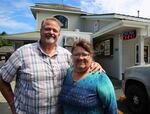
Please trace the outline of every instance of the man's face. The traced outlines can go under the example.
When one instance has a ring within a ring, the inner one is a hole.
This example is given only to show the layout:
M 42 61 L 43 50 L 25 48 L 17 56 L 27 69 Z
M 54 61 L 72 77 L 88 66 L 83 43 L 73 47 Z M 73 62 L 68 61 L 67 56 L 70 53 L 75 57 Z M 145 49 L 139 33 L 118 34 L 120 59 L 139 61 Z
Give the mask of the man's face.
M 41 39 L 42 43 L 49 44 L 56 44 L 57 41 L 59 37 L 60 33 L 60 28 L 57 22 L 53 20 L 46 20 L 43 24 L 43 25 L 40 32 L 41 36 Z

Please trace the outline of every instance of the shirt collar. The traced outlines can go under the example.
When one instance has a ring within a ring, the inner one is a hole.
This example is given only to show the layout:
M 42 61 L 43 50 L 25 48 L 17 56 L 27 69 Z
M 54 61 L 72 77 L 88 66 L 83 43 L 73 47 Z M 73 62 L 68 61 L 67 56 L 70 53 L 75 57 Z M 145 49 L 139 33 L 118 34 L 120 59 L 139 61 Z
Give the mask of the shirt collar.
M 40 40 L 38 40 L 38 48 L 41 52 L 43 54 L 47 56 L 49 55 L 45 53 L 42 48 L 40 44 Z M 56 50 L 54 55 L 52 56 L 56 56 L 58 53 L 58 46 L 56 44 Z

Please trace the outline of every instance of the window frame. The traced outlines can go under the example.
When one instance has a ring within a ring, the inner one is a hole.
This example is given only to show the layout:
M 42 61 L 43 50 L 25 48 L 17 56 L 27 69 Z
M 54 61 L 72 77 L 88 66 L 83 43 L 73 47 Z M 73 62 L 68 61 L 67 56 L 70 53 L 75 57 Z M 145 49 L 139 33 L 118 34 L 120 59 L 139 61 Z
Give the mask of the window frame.
M 68 20 L 65 16 L 61 15 L 55 15 L 54 18 L 58 19 L 61 23 L 63 26 L 61 26 L 62 30 L 63 28 L 66 29 L 68 28 Z

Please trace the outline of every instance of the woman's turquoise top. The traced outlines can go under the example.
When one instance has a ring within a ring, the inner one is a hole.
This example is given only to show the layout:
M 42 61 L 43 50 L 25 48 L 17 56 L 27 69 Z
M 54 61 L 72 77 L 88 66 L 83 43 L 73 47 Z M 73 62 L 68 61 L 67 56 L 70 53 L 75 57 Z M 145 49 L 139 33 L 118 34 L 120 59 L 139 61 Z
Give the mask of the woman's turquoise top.
M 59 96 L 59 100 L 60 102 L 63 106 L 64 110 L 64 114 L 117 114 L 117 106 L 116 99 L 115 95 L 114 88 L 110 80 L 107 75 L 103 72 L 99 73 L 99 72 L 94 73 L 90 73 L 84 78 L 80 80 L 74 81 L 72 77 L 72 74 L 73 68 L 69 68 L 67 72 L 66 79 L 65 79 L 63 87 Z

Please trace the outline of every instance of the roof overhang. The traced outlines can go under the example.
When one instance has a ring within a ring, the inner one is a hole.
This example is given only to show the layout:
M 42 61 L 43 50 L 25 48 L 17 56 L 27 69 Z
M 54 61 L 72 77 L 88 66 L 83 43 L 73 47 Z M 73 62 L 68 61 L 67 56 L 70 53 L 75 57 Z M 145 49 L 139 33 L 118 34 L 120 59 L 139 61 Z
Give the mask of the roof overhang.
M 39 31 L 34 31 L 36 32 L 28 32 L 24 33 L 12 34 L 6 35 L 2 37 L 4 39 L 14 41 L 30 41 L 28 40 L 33 41 L 35 41 L 39 39 L 40 38 L 40 34 Z
M 12 41 L 36 41 L 40 39 L 40 32 L 38 31 L 34 31 L 36 32 L 29 32 L 23 33 L 13 34 L 2 36 L 0 36 L 4 39 Z M 61 36 L 59 37 L 67 36 L 65 35 L 70 36 L 77 36 L 78 37 L 91 36 L 92 33 L 88 32 L 73 31 L 61 31 Z
M 106 35 L 111 34 L 111 35 L 114 34 L 119 33 L 125 31 L 139 29 L 147 29 L 148 26 L 150 26 L 150 23 L 139 22 L 135 21 L 123 20 L 119 20 L 119 21 L 112 23 L 102 28 L 97 32 L 91 35 L 92 38 L 96 38 L 96 37 L 105 35 L 108 34 Z
M 78 8 L 68 6 L 60 4 L 55 5 L 57 4 L 55 4 L 53 7 L 53 4 L 46 4 L 42 5 L 38 5 L 32 6 L 30 7 L 33 15 L 34 15 L 35 19 L 36 17 L 36 13 L 39 11 L 56 12 L 60 12 L 65 13 L 75 14 L 84 15 L 89 14 L 89 13 L 82 11 Z
M 127 15 L 121 14 L 112 13 L 109 13 L 105 14 L 100 14 L 86 15 L 80 17 L 82 18 L 94 20 L 92 19 L 96 20 L 94 19 L 101 20 L 125 20 L 134 21 L 141 22 L 150 23 L 150 19 L 148 18 L 139 17 Z

